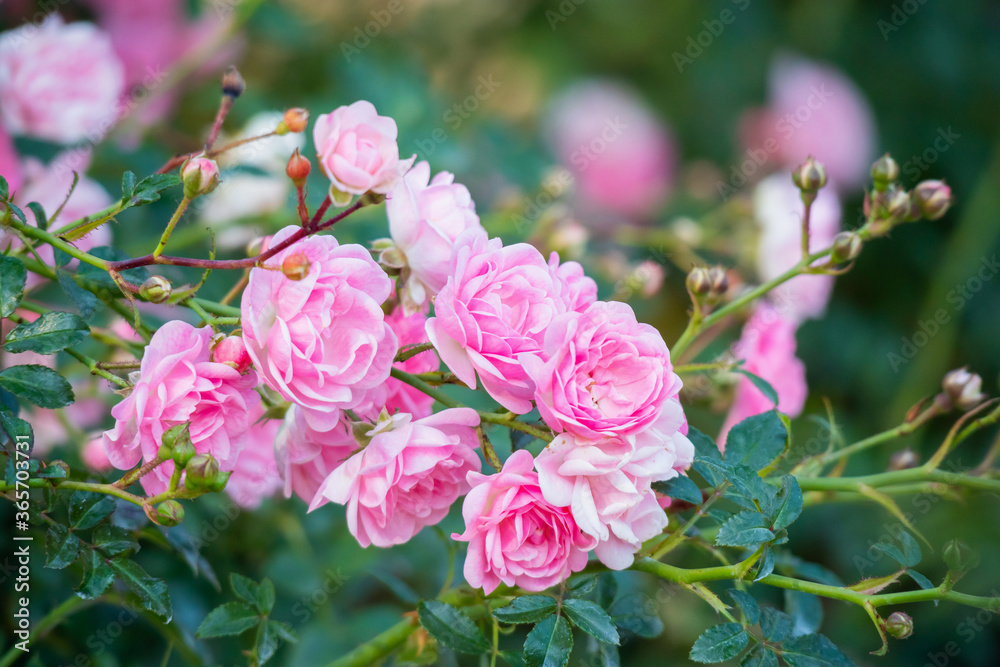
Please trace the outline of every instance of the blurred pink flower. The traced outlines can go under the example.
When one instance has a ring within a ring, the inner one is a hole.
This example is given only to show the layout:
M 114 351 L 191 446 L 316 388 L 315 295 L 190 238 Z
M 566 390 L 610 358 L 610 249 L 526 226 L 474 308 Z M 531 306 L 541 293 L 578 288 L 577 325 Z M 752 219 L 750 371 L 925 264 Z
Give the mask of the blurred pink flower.
M 668 128 L 633 92 L 615 82 L 592 80 L 578 83 L 555 98 L 545 124 L 545 132 L 557 157 L 574 174 L 581 198 L 587 203 L 628 217 L 640 217 L 651 213 L 666 200 L 673 186 L 676 150 Z
M 797 417 L 803 410 L 808 391 L 804 363 L 796 357 L 796 322 L 784 316 L 770 304 L 761 301 L 754 314 L 745 325 L 741 337 L 734 350 L 736 357 L 745 360 L 744 368 L 770 383 L 778 395 L 778 409 L 790 417 Z M 774 405 L 747 377 L 741 376 L 738 382 L 734 399 L 717 442 L 723 447 L 730 429 L 744 419 L 773 409 Z
M 449 262 L 456 238 L 467 229 L 480 226 L 474 203 L 466 187 L 454 182 L 454 176 L 448 172 L 440 172 L 430 179 L 430 165 L 423 161 L 416 164 L 387 195 L 386 208 L 392 239 L 404 256 L 408 272 L 402 295 L 403 306 L 410 312 L 432 299 L 444 286 L 447 281 Z
M 801 244 L 802 232 L 801 224 L 804 208 L 799 191 L 794 185 L 788 172 L 780 172 L 763 179 L 754 190 L 753 206 L 754 216 L 761 229 L 757 253 L 757 263 L 760 281 L 766 281 L 776 278 L 798 263 L 802 256 Z M 823 316 L 833 288 L 834 277 L 829 275 L 802 275 L 788 281 L 771 292 L 769 298 L 784 317 L 799 321 Z M 841 227 L 841 205 L 835 192 L 828 187 L 820 190 L 811 210 L 810 221 L 810 251 L 814 252 L 829 247 Z
M 328 431 L 316 431 L 310 427 L 298 406 L 293 404 L 286 415 L 285 424 L 279 433 L 275 447 L 275 454 L 279 473 L 284 481 L 284 495 L 289 498 L 293 492 L 306 503 L 311 503 L 322 484 L 333 471 L 359 448 L 344 421 L 337 422 Z
M 311 511 L 328 502 L 346 505 L 348 528 L 363 548 L 372 544 L 382 547 L 405 543 L 426 526 L 437 524 L 446 516 L 452 504 L 469 489 L 467 473 L 480 471 L 481 463 L 475 450 L 479 443 L 474 427 L 480 424 L 479 415 L 469 407 L 443 410 L 423 419 L 413 420 L 411 415 L 401 414 L 381 419 L 366 435 L 372 439 L 365 447 L 334 470 L 324 482 L 309 506 Z
M 99 434 L 87 440 L 81 451 L 81 457 L 87 468 L 95 472 L 102 473 L 111 470 L 113 467 L 108 457 L 103 444 L 103 437 Z
M 303 262 L 308 273 L 299 280 L 290 279 L 281 271 L 253 268 L 242 298 L 242 316 L 243 336 L 254 367 L 267 385 L 287 400 L 298 404 L 312 427 L 320 431 L 330 430 L 339 420 L 340 410 L 356 407 L 364 400 L 366 391 L 376 387 L 387 380 L 397 348 L 396 336 L 385 320 L 381 305 L 390 294 L 391 281 L 361 245 L 340 245 L 333 236 L 312 236 L 296 243 L 273 256 L 268 263 L 282 267 L 288 259 Z M 276 234 L 270 243 L 277 244 L 297 231 L 300 227 L 290 225 Z
M 116 120 L 116 106 L 125 86 L 124 69 L 107 35 L 91 23 L 81 22 L 65 24 L 59 14 L 51 14 L 39 25 L 29 23 L 19 28 L 0 34 L 0 110 L 0 117 L 11 134 L 30 136 L 66 144 L 94 137 L 101 138 Z
M 165 430 L 189 422 L 192 443 L 198 453 L 209 453 L 217 459 L 221 470 L 232 470 L 240 452 L 246 444 L 251 412 L 261 400 L 254 389 L 258 381 L 254 372 L 242 375 L 232 368 L 209 360 L 212 331 L 207 328 L 196 328 L 185 322 L 175 320 L 165 324 L 154 334 L 143 355 L 139 375 L 128 396 L 112 409 L 111 414 L 117 421 L 114 429 L 104 432 L 104 444 L 109 459 L 116 468 L 129 469 L 141 462 L 155 459 Z M 173 461 L 166 461 L 141 479 L 142 487 L 151 495 L 165 491 L 174 467 Z
M 9 192 L 13 193 L 20 188 L 22 181 L 20 159 L 12 140 L 1 122 L 0 125 L 0 175 L 7 181 L 9 188 Z
M 275 443 L 282 421 L 277 419 L 260 420 L 264 413 L 263 407 L 250 412 L 250 426 L 247 432 L 246 445 L 240 453 L 225 490 L 239 506 L 248 509 L 256 509 L 265 498 L 272 496 L 282 489 L 282 481 L 275 458 Z
M 454 540 L 469 542 L 463 573 L 469 584 L 489 594 L 502 583 L 535 592 L 544 590 L 563 581 L 586 566 L 589 551 L 595 547 L 597 540 L 584 532 L 576 525 L 569 507 L 553 505 L 544 498 L 530 452 L 519 449 L 506 460 L 501 471 L 493 475 L 469 472 L 468 481 L 472 487 L 463 502 L 464 534 L 452 534 Z

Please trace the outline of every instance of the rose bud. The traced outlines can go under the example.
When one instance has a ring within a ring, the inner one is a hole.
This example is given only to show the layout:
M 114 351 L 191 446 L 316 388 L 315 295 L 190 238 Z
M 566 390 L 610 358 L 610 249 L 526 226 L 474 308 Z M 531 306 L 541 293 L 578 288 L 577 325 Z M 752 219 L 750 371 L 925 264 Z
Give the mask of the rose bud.
M 283 119 L 279 124 L 276 130 L 276 134 L 283 135 L 289 133 L 302 133 L 306 128 L 308 123 L 309 115 L 308 111 L 303 108 L 290 108 L 284 114 Z
M 237 370 L 240 374 L 244 374 L 249 371 L 252 365 L 252 361 L 245 344 L 242 338 L 238 336 L 229 336 L 222 339 L 215 347 L 212 354 L 212 360 L 217 363 L 221 363 L 229 366 Z
M 815 193 L 826 185 L 827 181 L 827 174 L 824 166 L 809 156 L 804 163 L 796 168 L 792 173 L 792 179 L 794 184 L 804 193 Z
M 892 613 L 885 622 L 885 630 L 893 637 L 897 639 L 905 639 L 912 635 L 913 631 L 913 619 L 906 613 L 897 611 Z
M 942 555 L 944 561 L 950 571 L 957 572 L 965 572 L 976 567 L 980 561 L 980 557 L 966 544 L 959 540 L 949 540 L 945 545 Z
M 906 449 L 895 453 L 891 456 L 888 468 L 889 471 L 895 471 L 914 468 L 919 462 L 919 458 L 912 449 Z
M 235 66 L 230 66 L 223 75 L 222 82 L 222 90 L 224 95 L 234 98 L 238 97 L 245 91 L 246 85 L 243 78 Z
M 213 484 L 219 472 L 219 465 L 217 460 L 210 454 L 197 454 L 189 460 L 185 468 L 186 475 L 184 484 L 187 489 L 194 491 L 210 491 Z
M 944 377 L 943 384 L 944 391 L 953 406 L 963 411 L 968 411 L 980 404 L 987 397 L 980 391 L 982 380 L 978 374 L 970 373 L 965 367 L 950 372 Z
M 184 196 L 189 199 L 212 192 L 217 186 L 219 182 L 219 168 L 217 163 L 203 153 L 189 159 L 183 166 L 181 170 L 181 176 L 184 186 Z
M 899 167 L 895 160 L 887 153 L 881 157 L 872 165 L 871 174 L 874 185 L 876 191 L 882 192 L 886 190 L 890 184 L 894 183 L 899 177 Z
M 833 263 L 838 264 L 850 261 L 856 258 L 860 253 L 863 244 L 859 235 L 855 232 L 845 231 L 837 234 L 834 238 L 831 255 L 831 259 Z
M 286 168 L 286 174 L 297 188 L 303 187 L 311 170 L 311 163 L 308 158 L 302 157 L 297 147 L 288 161 Z
M 913 196 L 924 217 L 930 220 L 936 220 L 942 217 L 950 207 L 952 202 L 952 195 L 950 187 L 940 180 L 927 180 L 918 184 L 913 191 Z
M 703 296 L 708 294 L 711 289 L 711 284 L 709 276 L 709 272 L 707 267 L 695 267 L 689 273 L 686 280 L 686 285 L 689 291 L 694 295 Z
M 155 509 L 155 516 L 154 520 L 160 525 L 168 527 L 176 526 L 183 521 L 185 513 L 181 504 L 176 500 L 171 499 L 158 504 Z
M 172 285 L 167 279 L 161 276 L 154 275 L 144 281 L 140 288 L 139 295 L 143 299 L 152 303 L 162 303 L 166 301 L 170 298 L 172 290 Z
M 178 448 L 183 446 L 185 442 L 189 445 L 191 444 L 189 428 L 190 422 L 186 422 L 167 429 L 163 434 L 160 446 L 158 450 L 157 457 L 164 460 L 173 458 Z
M 716 266 L 709 269 L 708 276 L 710 286 L 709 297 L 712 299 L 720 299 L 729 291 L 729 284 L 726 270 L 720 266 Z
M 293 253 L 285 258 L 282 262 L 281 269 L 285 276 L 291 280 L 296 281 L 301 280 L 307 276 L 309 272 L 311 263 L 305 255 L 301 253 Z

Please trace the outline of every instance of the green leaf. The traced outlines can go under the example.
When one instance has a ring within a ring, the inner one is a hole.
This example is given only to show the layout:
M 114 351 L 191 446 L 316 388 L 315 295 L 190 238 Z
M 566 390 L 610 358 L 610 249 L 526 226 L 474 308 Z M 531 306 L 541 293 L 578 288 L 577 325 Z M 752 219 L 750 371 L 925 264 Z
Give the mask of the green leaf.
M 771 574 L 774 570 L 775 560 L 774 551 L 770 548 L 765 548 L 764 552 L 757 566 L 753 581 L 757 582 Z
M 44 210 L 39 202 L 31 202 L 26 205 L 33 213 L 36 223 L 37 228 L 41 230 L 46 230 L 48 227 L 48 219 Z
M 802 512 L 803 506 L 803 496 L 797 480 L 791 475 L 786 475 L 782 480 L 782 487 L 775 498 L 774 508 L 770 515 L 773 528 L 779 530 L 792 524 Z
M 916 539 L 906 531 L 900 530 L 896 538 L 901 544 L 905 561 L 901 563 L 907 567 L 913 567 L 921 561 L 922 556 L 920 547 Z
M 108 273 L 102 269 L 86 263 L 81 263 L 77 271 L 78 275 L 111 290 L 118 291 L 118 287 Z M 109 261 L 122 261 L 131 258 L 127 254 L 116 248 L 108 246 L 101 246 L 90 249 L 89 253 L 94 256 Z M 121 272 L 121 276 L 129 282 L 140 285 L 150 276 L 149 268 L 143 266 Z
M 729 595 L 739 608 L 749 625 L 754 625 L 758 623 L 760 616 L 760 608 L 756 600 L 747 592 L 736 589 L 730 589 Z
M 692 426 L 689 426 L 688 439 L 694 445 L 696 456 L 703 458 L 707 458 L 722 459 L 722 454 L 718 446 L 713 439 Z
M 0 200 L 7 200 L 9 197 L 9 185 L 6 179 L 2 176 L 0 176 Z
M 33 429 L 28 422 L 15 416 L 16 415 L 5 407 L 0 407 L 0 426 L 11 443 L 15 443 L 25 441 L 25 437 L 28 444 L 28 454 L 33 449 L 34 439 Z
M 282 633 L 288 634 L 292 630 L 286 625 L 277 621 L 263 620 L 258 627 L 258 630 L 255 641 L 255 648 L 258 660 L 258 664 L 262 665 L 269 661 L 275 654 L 280 645 L 281 641 L 285 640 Z
M 509 605 L 493 610 L 493 615 L 501 622 L 510 624 L 525 623 L 533 623 L 539 621 L 555 612 L 557 605 L 556 601 L 551 597 L 543 595 L 526 595 L 514 599 Z
M 122 558 L 116 558 L 110 562 L 111 567 L 122 581 L 137 595 L 143 607 L 164 619 L 169 621 L 172 614 L 170 598 L 168 588 L 164 581 L 151 576 L 134 561 Z
M 566 595 L 570 597 L 582 598 L 589 597 L 592 592 L 596 589 L 599 577 L 596 574 L 591 576 L 577 577 L 573 583 L 566 588 Z
M 791 667 L 854 667 L 855 663 L 846 656 L 826 637 L 820 634 L 807 634 L 784 641 L 781 648 L 782 659 Z
M 264 578 L 261 582 L 260 586 L 258 590 L 257 605 L 258 610 L 263 614 L 268 615 L 272 611 L 275 600 L 275 588 L 273 583 L 269 578 Z
M 22 298 L 26 282 L 27 272 L 23 263 L 17 258 L 0 255 L 0 317 L 8 317 L 16 310 Z
M 45 355 L 54 353 L 82 341 L 90 332 L 89 326 L 80 316 L 65 312 L 50 312 L 40 316 L 33 322 L 20 324 L 11 331 L 3 348 L 12 353 L 30 351 Z
M 737 372 L 747 377 L 753 384 L 767 399 L 771 401 L 773 406 L 777 408 L 778 402 L 778 394 L 769 382 L 757 375 L 743 368 L 735 368 Z
M 85 491 L 75 491 L 72 495 L 70 501 L 69 516 L 71 524 L 75 530 L 85 530 L 93 527 L 105 520 L 115 509 L 115 499 L 111 496 Z
M 125 553 L 139 550 L 139 544 L 133 532 L 111 524 L 102 524 L 97 527 L 93 535 L 93 545 L 102 550 L 110 557 Z
M 618 647 L 617 645 L 600 642 L 594 642 L 596 645 L 595 659 L 596 657 L 595 667 L 621 667 L 621 662 Z
M 217 607 L 210 612 L 198 627 L 196 634 L 197 638 L 209 638 L 238 635 L 257 625 L 261 620 L 259 614 L 247 604 L 243 602 L 228 602 Z
M 716 535 L 715 544 L 719 546 L 731 546 L 750 547 L 754 548 L 773 539 L 774 535 L 767 527 L 767 519 L 761 513 L 753 511 L 745 511 L 737 514 L 724 523 Z
M 612 619 L 602 608 L 593 602 L 581 599 L 566 599 L 563 605 L 563 610 L 570 621 L 577 627 L 598 639 L 600 642 L 619 645 L 619 635 Z
M 122 182 L 122 200 L 127 201 L 132 195 L 136 187 L 137 182 L 137 178 L 134 172 L 130 171 L 126 171 L 123 175 Z
M 50 527 L 46 537 L 46 549 L 48 557 L 45 566 L 54 569 L 61 569 L 66 567 L 76 560 L 80 550 L 80 539 L 66 527 L 60 524 L 56 524 Z
M 163 191 L 181 184 L 181 178 L 176 174 L 156 174 L 145 178 L 138 182 L 132 192 L 131 196 L 125 204 L 129 207 L 139 206 L 159 200 Z
M 775 653 L 769 647 L 757 646 L 745 655 L 740 663 L 740 667 L 779 667 L 779 662 Z
M 763 607 L 761 610 L 760 625 L 763 637 L 766 641 L 773 642 L 780 642 L 785 640 L 792 632 L 794 625 L 792 618 L 785 613 L 771 607 Z
M 771 411 L 749 417 L 733 427 L 727 436 L 725 458 L 728 462 L 745 464 L 756 471 L 765 467 L 782 453 L 786 444 L 787 432 L 776 410 Z
M 27 224 L 27 220 L 25 215 L 21 209 L 10 201 L 7 201 L 5 204 L 10 210 L 13 216 L 17 218 L 22 224 Z
M 934 587 L 933 583 L 925 576 L 914 570 L 908 569 L 906 572 L 918 585 L 922 589 L 926 590 Z
M 637 636 L 645 638 L 654 638 L 661 634 L 663 630 L 662 620 L 656 612 L 656 607 L 652 600 L 640 592 L 633 592 L 617 600 L 608 608 L 608 612 L 618 628 L 626 630 Z
M 695 642 L 688 657 L 693 661 L 703 663 L 718 663 L 733 659 L 743 651 L 750 639 L 748 634 L 740 623 L 723 623 L 710 628 L 703 633 Z
M 558 616 L 550 616 L 536 624 L 526 637 L 523 652 L 525 667 L 562 667 L 568 664 L 573 645 L 573 638 L 572 631 L 565 618 Z
M 765 482 L 754 469 L 742 464 L 727 464 L 720 471 L 733 487 L 726 492 L 725 497 L 747 509 L 765 511 L 772 506 L 777 490 Z
M 822 622 L 822 604 L 817 596 L 798 591 L 784 590 L 785 612 L 793 619 L 792 635 L 797 636 L 817 632 Z
M 9 367 L 0 372 L 0 385 L 12 393 L 25 399 L 43 408 L 59 408 L 70 404 L 75 400 L 73 392 L 69 382 L 54 370 L 45 366 L 32 364 Z
M 96 550 L 85 550 L 83 559 L 84 565 L 84 576 L 77 590 L 78 596 L 84 599 L 94 599 L 101 596 L 111 585 L 115 577 L 115 573 L 100 553 Z
M 215 573 L 207 559 L 199 552 L 201 541 L 191 536 L 183 524 L 169 529 L 160 527 L 162 533 L 170 545 L 174 547 L 182 556 L 194 574 L 203 576 L 218 592 L 221 588 Z M 141 521 L 147 517 L 140 511 L 136 518 Z M 125 507 L 135 507 L 127 503 Z
M 65 479 L 68 477 L 67 470 L 64 463 L 60 461 L 59 463 L 63 463 L 64 465 L 57 465 L 55 462 L 39 470 L 35 477 L 43 479 Z
M 422 601 L 418 606 L 418 613 L 421 624 L 434 638 L 444 645 L 458 652 L 475 654 L 488 652 L 491 647 L 475 624 L 458 609 L 446 603 L 435 600 Z
M 900 549 L 891 543 L 885 541 L 881 541 L 872 545 L 872 548 L 887 555 L 901 565 L 905 566 L 907 565 L 906 561 L 908 560 Z
M 810 563 L 788 553 L 783 553 L 779 559 L 782 566 L 790 568 L 792 573 L 809 580 L 837 587 L 843 587 L 844 583 L 835 573 L 824 567 L 814 563 Z
M 56 277 L 59 284 L 73 302 L 83 318 L 87 319 L 91 317 L 97 308 L 99 304 L 97 297 L 92 293 L 84 289 L 77 284 L 71 274 L 61 269 L 56 271 Z
M 680 475 L 669 480 L 654 482 L 652 485 L 653 490 L 666 496 L 696 505 L 700 505 L 703 501 L 702 493 L 698 487 L 691 479 L 684 475 Z
M 230 584 L 237 597 L 250 604 L 256 606 L 260 592 L 260 584 L 243 575 L 234 572 L 230 574 Z

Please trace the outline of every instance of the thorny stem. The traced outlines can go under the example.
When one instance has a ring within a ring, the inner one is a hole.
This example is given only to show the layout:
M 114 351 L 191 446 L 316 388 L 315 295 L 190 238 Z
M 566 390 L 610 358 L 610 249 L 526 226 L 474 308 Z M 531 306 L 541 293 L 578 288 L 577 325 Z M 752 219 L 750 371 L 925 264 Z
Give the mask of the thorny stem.
M 186 210 L 192 200 L 186 194 L 182 199 L 168 223 L 166 228 L 162 234 L 159 242 L 152 254 L 154 260 L 160 257 L 167 244 L 174 229 L 180 218 Z
M 921 413 L 911 421 L 861 440 L 849 446 L 825 454 L 818 459 L 819 463 L 823 465 L 852 455 L 887 441 L 912 433 L 936 416 L 943 413 L 936 402 L 931 407 Z

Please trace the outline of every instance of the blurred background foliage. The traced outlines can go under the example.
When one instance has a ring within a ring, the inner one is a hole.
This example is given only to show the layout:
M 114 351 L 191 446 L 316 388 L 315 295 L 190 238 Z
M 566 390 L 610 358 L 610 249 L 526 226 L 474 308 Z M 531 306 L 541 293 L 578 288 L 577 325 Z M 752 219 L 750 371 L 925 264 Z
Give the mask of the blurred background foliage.
M 871 101 L 878 127 L 877 151 L 890 151 L 902 164 L 932 147 L 940 129 L 951 128 L 959 137 L 919 178 L 944 178 L 954 189 L 957 203 L 943 220 L 904 226 L 887 238 L 869 243 L 852 271 L 837 280 L 828 315 L 799 330 L 799 355 L 807 365 L 811 399 L 795 427 L 796 438 L 810 438 L 819 428 L 806 415 L 824 415 L 827 398 L 848 442 L 898 423 L 910 405 L 936 390 L 944 371 L 964 364 L 983 375 L 987 392 L 997 392 L 1000 281 L 988 279 L 961 310 L 946 300 L 948 291 L 963 284 L 1000 249 L 1000 4 L 983 0 L 664 2 L 660 0 L 400 1 L 401 10 L 369 37 L 364 28 L 393 3 L 272 0 L 261 2 L 189 2 L 191 13 L 249 16 L 228 58 L 238 64 L 248 84 L 226 127 L 238 127 L 257 112 L 301 105 L 316 114 L 364 98 L 399 123 L 401 154 L 415 153 L 469 186 L 487 229 L 509 241 L 523 236 L 511 221 L 520 203 L 537 191 L 556 160 L 546 147 L 542 121 L 551 97 L 580 77 L 611 77 L 634 87 L 672 129 L 681 159 L 674 196 L 650 224 L 665 227 L 682 216 L 711 225 L 720 203 L 712 182 L 745 157 L 737 134 L 743 112 L 766 101 L 768 71 L 776 55 L 789 52 L 832 64 L 849 76 Z M 146 547 L 138 558 L 149 571 L 170 581 L 177 630 L 208 664 L 239 664 L 239 641 L 190 639 L 208 610 L 231 595 L 225 583 L 230 572 L 274 579 L 279 595 L 273 618 L 289 622 L 300 635 L 300 644 L 280 649 L 276 665 L 322 665 L 395 622 L 417 596 L 434 596 L 445 577 L 446 544 L 430 529 L 395 550 L 360 549 L 345 528 L 342 513 L 329 506 L 308 516 L 300 501 L 270 501 L 258 512 L 239 512 L 228 499 L 212 497 L 191 505 L 182 529 L 204 543 L 203 553 L 224 585 L 219 593 L 168 551 Z M 823 631 L 860 664 L 923 665 L 990 665 L 1000 660 L 1000 632 L 990 615 L 948 605 L 913 607 L 916 633 L 880 659 L 867 655 L 879 642 L 865 614 L 845 604 L 823 602 Z M 887 563 L 870 560 L 866 550 L 896 523 L 873 502 L 844 502 L 808 509 L 791 533 L 791 551 L 836 571 L 846 581 L 889 572 Z M 125 168 L 148 175 L 174 153 L 196 149 L 218 104 L 217 67 L 184 78 L 176 114 L 137 145 L 112 139 L 98 148 L 90 174 L 114 194 Z M 160 665 L 168 642 L 148 620 L 122 617 L 122 609 L 103 605 L 70 620 L 47 640 L 43 664 Z M 1000 505 L 994 497 L 978 496 L 964 503 L 900 500 L 935 549 L 921 570 L 933 579 L 943 575 L 939 546 L 957 536 L 982 553 L 984 566 L 961 583 L 963 591 L 998 594 Z M 618 587 L 653 595 L 666 629 L 658 640 L 630 641 L 622 650 L 623 665 L 684 664 L 695 636 L 718 619 L 700 600 L 634 573 L 621 573 Z M 666 280 L 660 293 L 637 304 L 639 315 L 661 328 L 669 344 L 686 323 L 685 269 L 672 264 L 669 250 L 632 248 L 628 259 L 652 258 L 665 265 Z M 146 252 L 175 203 L 168 199 L 121 217 L 115 235 L 129 253 Z M 953 316 L 897 373 L 888 359 L 941 307 Z M 37 608 L 51 609 L 77 583 L 72 572 L 35 569 Z M 726 8 L 737 17 L 680 73 L 674 56 Z M 341 240 L 366 240 L 386 235 L 383 212 L 360 215 L 336 232 Z M 710 404 L 689 406 L 691 423 L 715 434 L 723 416 Z M 948 428 L 943 422 L 896 445 L 931 452 Z M 877 449 L 850 463 L 853 473 L 884 471 L 891 449 Z M 498 85 L 457 122 L 454 107 L 470 100 L 484 76 Z M 581 260 L 598 279 L 607 243 L 596 239 Z M 725 217 L 747 217 L 749 185 L 723 207 Z M 856 226 L 862 192 L 844 198 L 844 227 Z M 0 8 L 8 28 L 32 11 L 31 2 Z M 296 219 L 292 205 L 258 223 L 275 230 Z M 987 442 L 982 436 L 958 457 L 965 468 L 976 464 Z M 90 18 L 87 6 L 67 1 L 58 8 L 67 18 Z M 191 254 L 208 248 L 193 222 L 185 232 Z M 721 245 L 718 260 L 739 267 L 741 248 Z M 314 168 L 310 201 L 317 203 L 324 194 L 323 176 Z M 168 664 L 192 663 L 196 657 L 176 647 Z M 710 555 L 685 552 L 683 564 L 706 563 Z M 44 155 L 47 147 L 18 141 L 19 150 Z M 441 527 L 446 534 L 461 527 L 455 512 Z M 210 289 L 219 297 L 229 286 L 219 278 Z M 768 599 L 781 604 L 779 591 L 754 591 Z M 454 655 L 442 651 L 439 664 L 458 664 Z M 0 523 L 10 525 L 10 506 L 4 503 Z M 614 290 L 605 276 L 602 296 Z

